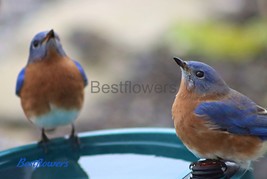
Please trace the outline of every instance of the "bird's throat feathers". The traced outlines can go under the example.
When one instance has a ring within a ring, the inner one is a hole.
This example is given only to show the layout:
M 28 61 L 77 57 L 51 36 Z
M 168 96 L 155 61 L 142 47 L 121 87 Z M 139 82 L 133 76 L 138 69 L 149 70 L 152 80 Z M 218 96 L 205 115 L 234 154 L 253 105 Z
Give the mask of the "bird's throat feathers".
M 55 56 L 59 56 L 64 57 L 66 56 L 66 54 L 63 49 L 61 45 L 62 44 L 60 44 L 54 39 L 52 39 L 48 41 L 46 47 L 45 59 L 46 58 L 51 58 Z

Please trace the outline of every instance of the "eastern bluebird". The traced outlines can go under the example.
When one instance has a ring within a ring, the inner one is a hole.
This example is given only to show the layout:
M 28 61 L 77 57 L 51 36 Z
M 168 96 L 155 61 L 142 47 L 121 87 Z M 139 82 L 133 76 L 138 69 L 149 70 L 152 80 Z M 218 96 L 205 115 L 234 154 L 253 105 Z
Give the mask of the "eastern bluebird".
M 46 143 L 48 139 L 45 133 L 46 130 L 53 129 L 59 126 L 70 124 L 72 125 L 72 131 L 70 137 L 78 142 L 73 122 L 77 117 L 82 107 L 84 98 L 84 88 L 88 83 L 86 75 L 81 65 L 76 61 L 68 57 L 63 49 L 58 35 L 53 30 L 37 33 L 31 42 L 29 56 L 27 64 L 20 72 L 17 79 L 16 88 L 16 95 L 20 97 L 22 107 L 27 118 L 35 125 L 42 130 L 42 136 L 41 143 Z
M 175 57 L 174 59 L 180 67 L 182 71 L 182 77 L 179 90 L 172 107 L 172 112 L 176 133 L 188 149 L 197 156 L 208 159 L 216 159 L 229 161 L 233 161 L 246 168 L 250 161 L 255 160 L 263 155 L 267 149 L 267 110 L 260 106 L 244 95 L 230 88 L 213 68 L 203 63 L 195 61 L 184 61 Z

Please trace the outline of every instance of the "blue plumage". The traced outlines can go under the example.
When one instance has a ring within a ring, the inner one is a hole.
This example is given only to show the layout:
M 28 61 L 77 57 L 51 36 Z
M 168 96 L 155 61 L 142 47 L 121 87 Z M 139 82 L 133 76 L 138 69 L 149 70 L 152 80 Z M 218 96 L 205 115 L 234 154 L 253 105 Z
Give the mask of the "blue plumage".
M 52 46 L 49 46 L 54 43 L 49 43 L 46 45 L 42 45 L 45 40 L 46 40 L 48 36 L 53 36 L 53 40 L 54 39 L 59 42 L 60 42 L 60 40 L 58 34 L 52 30 L 49 31 L 46 31 L 40 32 L 34 36 L 34 37 L 31 42 L 30 47 L 30 51 L 28 60 L 28 64 L 30 64 L 36 61 L 38 61 L 44 58 L 47 54 L 47 48 Z M 56 45 L 52 45 L 60 56 L 66 56 L 66 54 L 61 44 L 62 43 L 56 43 Z
M 187 82 L 189 87 L 188 89 L 192 88 L 196 94 L 203 95 L 201 94 L 222 93 L 228 93 L 229 89 L 227 85 L 217 72 L 212 68 L 208 65 L 200 62 L 194 61 L 190 61 L 186 63 L 188 69 L 191 69 L 189 70 L 184 70 L 183 73 L 182 73 Z M 200 77 L 196 76 L 196 72 L 197 74 L 199 72 L 203 72 L 204 76 Z
M 73 60 L 75 64 L 83 78 L 84 84 L 86 87 L 88 84 L 88 80 L 86 74 L 84 70 L 80 64 L 80 63 L 74 60 Z
M 237 92 L 232 90 L 230 93 L 228 98 L 219 101 L 205 102 L 200 103 L 195 110 L 195 114 L 202 116 L 207 116 L 203 119 L 206 119 L 214 124 L 216 129 L 226 130 L 231 133 L 237 134 L 250 135 L 254 135 L 259 137 L 263 139 L 267 139 L 267 115 L 258 114 L 258 107 L 255 103 L 245 96 Z
M 20 72 L 17 78 L 16 87 L 16 91 L 15 92 L 17 96 L 20 96 L 20 91 L 22 87 L 24 82 L 25 72 L 25 68 L 23 68 Z

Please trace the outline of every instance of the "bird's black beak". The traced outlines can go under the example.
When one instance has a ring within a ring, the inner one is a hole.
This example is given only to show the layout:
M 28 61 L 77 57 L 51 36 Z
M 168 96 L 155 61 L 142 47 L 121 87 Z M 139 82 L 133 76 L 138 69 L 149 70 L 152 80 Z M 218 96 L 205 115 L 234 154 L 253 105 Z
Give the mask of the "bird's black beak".
M 51 39 L 55 38 L 55 34 L 53 29 L 51 29 L 46 35 L 42 42 L 42 43 L 46 42 L 45 43 L 49 41 Z
M 178 65 L 184 70 L 186 70 L 188 67 L 186 62 L 181 59 L 177 57 L 175 57 L 173 58 Z
M 55 37 L 55 34 L 53 29 L 52 29 L 47 33 L 46 37 L 48 40 Z

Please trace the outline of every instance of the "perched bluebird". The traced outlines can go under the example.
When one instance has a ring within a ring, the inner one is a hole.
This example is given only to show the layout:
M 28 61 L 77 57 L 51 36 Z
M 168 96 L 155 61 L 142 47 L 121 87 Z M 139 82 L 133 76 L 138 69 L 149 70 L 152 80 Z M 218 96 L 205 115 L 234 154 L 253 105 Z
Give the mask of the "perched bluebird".
M 190 151 L 199 157 L 209 159 L 216 159 L 229 161 L 233 161 L 246 168 L 250 161 L 255 160 L 263 155 L 267 149 L 267 110 L 260 106 L 244 95 L 230 88 L 213 68 L 203 63 L 195 61 L 184 61 L 178 58 L 173 58 L 180 67 L 182 71 L 182 77 L 180 87 L 177 95 L 172 107 L 172 112 L 176 133 Z
M 84 88 L 88 83 L 86 75 L 81 65 L 76 61 L 68 57 L 63 49 L 58 35 L 53 30 L 41 32 L 34 36 L 33 40 L 31 41 L 28 61 L 25 67 L 20 72 L 17 79 L 16 88 L 16 95 L 20 97 L 22 107 L 27 118 L 35 125 L 42 130 L 42 136 L 41 143 L 46 143 L 48 140 L 45 131 L 61 126 L 71 124 L 72 126 L 72 130 L 70 138 L 79 141 L 75 133 L 74 122 L 78 115 L 82 107 L 84 98 Z

